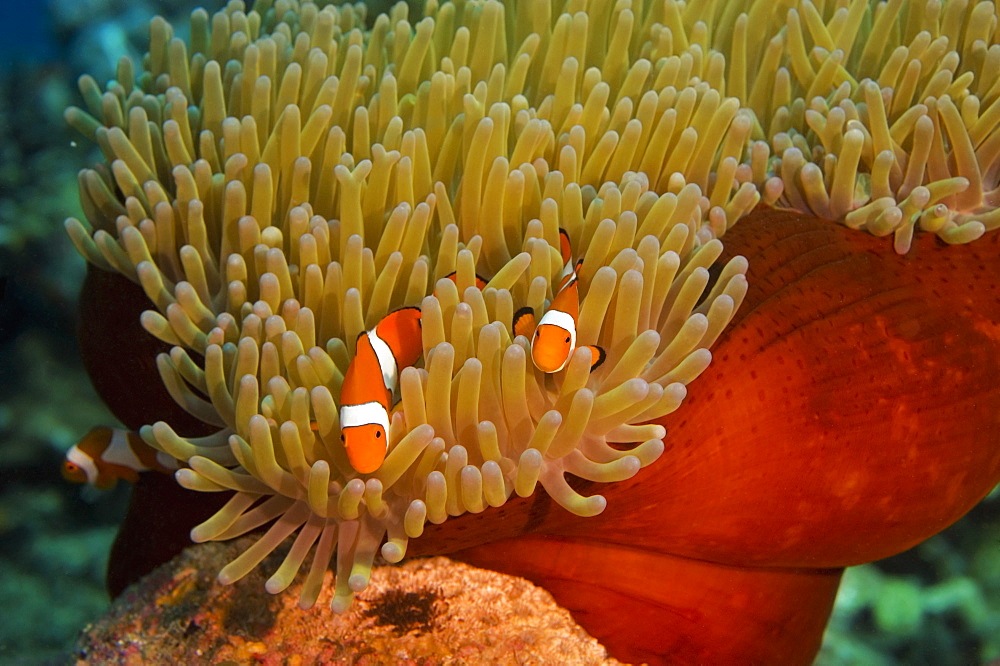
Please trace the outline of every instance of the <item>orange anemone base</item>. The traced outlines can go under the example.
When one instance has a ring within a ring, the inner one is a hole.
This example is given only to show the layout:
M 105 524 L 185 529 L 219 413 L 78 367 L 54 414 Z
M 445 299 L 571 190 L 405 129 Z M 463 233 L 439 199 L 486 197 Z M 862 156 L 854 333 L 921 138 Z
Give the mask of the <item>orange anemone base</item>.
M 451 556 L 474 565 L 500 571 L 513 571 L 545 588 L 619 660 L 636 663 L 709 664 L 767 663 L 808 664 L 817 653 L 843 569 L 787 569 L 726 566 L 610 544 L 562 541 L 540 536 L 524 536 L 462 551 Z

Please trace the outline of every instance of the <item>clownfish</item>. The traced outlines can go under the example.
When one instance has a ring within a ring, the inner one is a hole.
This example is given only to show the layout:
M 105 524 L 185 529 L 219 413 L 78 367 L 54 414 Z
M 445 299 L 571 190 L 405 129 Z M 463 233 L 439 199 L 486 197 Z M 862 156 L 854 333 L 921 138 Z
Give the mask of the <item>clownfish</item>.
M 121 429 L 99 426 L 94 428 L 68 450 L 61 469 L 63 477 L 70 482 L 88 484 L 101 490 L 111 490 L 120 479 L 133 483 L 139 480 L 139 472 L 154 470 L 164 473 L 171 473 L 179 468 L 179 462 L 167 454 L 152 448 L 136 434 Z
M 391 400 L 398 383 L 399 373 L 416 362 L 422 354 L 420 319 L 421 311 L 416 307 L 407 307 L 389 313 L 371 330 L 363 333 L 358 337 L 355 355 L 349 365 L 343 381 L 340 397 L 340 416 L 341 436 L 351 466 L 358 472 L 364 474 L 377 471 L 387 455 Z
M 560 228 L 560 250 L 565 263 L 564 274 L 556 293 L 548 308 L 536 325 L 534 311 L 529 305 L 520 309 L 514 314 L 513 327 L 515 335 L 524 335 L 530 339 L 532 360 L 538 369 L 546 373 L 558 372 L 566 366 L 576 347 L 576 326 L 579 315 L 579 289 L 577 272 L 582 264 L 582 257 L 574 266 L 568 232 Z M 592 354 L 591 371 L 603 364 L 606 357 L 604 349 L 598 346 L 588 346 Z

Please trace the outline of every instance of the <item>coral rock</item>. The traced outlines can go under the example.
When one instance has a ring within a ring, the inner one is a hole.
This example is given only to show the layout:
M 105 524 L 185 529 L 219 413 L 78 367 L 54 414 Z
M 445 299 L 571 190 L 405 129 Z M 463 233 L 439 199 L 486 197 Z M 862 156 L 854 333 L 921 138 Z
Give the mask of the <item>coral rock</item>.
M 300 611 L 294 594 L 269 595 L 263 590 L 264 576 L 259 569 L 232 586 L 217 585 L 213 573 L 249 546 L 248 539 L 192 547 L 127 590 L 102 620 L 87 628 L 78 643 L 77 664 L 214 663 L 283 663 L 422 664 L 454 659 L 459 663 L 536 663 L 617 664 L 599 643 L 573 621 L 568 611 L 558 606 L 548 593 L 525 580 L 440 558 L 410 560 L 402 565 L 375 568 L 368 588 L 358 595 L 349 613 L 335 614 L 328 608 L 333 586 L 328 581 L 315 609 Z M 284 556 L 281 548 L 267 559 L 262 569 L 274 569 Z

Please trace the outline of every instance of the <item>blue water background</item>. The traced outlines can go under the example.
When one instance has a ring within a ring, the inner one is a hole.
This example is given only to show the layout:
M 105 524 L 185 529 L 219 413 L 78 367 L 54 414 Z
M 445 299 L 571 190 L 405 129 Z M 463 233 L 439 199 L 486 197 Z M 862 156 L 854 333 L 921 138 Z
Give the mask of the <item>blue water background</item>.
M 0 0 L 0 11 L 5 18 L 0 23 L 0 61 L 3 67 L 10 67 L 26 62 L 33 63 L 48 62 L 58 58 L 58 50 L 49 13 L 44 2 L 33 1 Z

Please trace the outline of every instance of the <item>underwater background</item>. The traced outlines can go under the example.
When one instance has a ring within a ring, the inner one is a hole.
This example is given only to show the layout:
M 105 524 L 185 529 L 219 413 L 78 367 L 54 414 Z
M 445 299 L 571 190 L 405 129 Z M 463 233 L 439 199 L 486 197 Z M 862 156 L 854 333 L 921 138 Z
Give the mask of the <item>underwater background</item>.
M 186 16 L 200 1 L 50 0 L 35 3 L 0 3 L 9 12 L 0 26 L 0 609 L 0 664 L 64 663 L 72 659 L 73 643 L 81 627 L 99 617 L 110 604 L 103 584 L 108 552 L 129 496 L 126 483 L 106 493 L 86 493 L 60 478 L 59 467 L 65 450 L 94 425 L 117 423 L 96 396 L 82 367 L 76 343 L 77 297 L 85 266 L 62 229 L 63 218 L 81 215 L 77 192 L 76 171 L 98 160 L 98 148 L 80 138 L 62 121 L 63 108 L 78 101 L 75 80 L 86 72 L 102 83 L 111 77 L 113 65 L 125 52 L 138 59 L 146 47 L 149 19 L 158 12 L 182 32 Z M 1000 503 L 995 492 L 957 524 L 907 553 L 847 571 L 817 664 L 978 664 L 1000 659 Z

